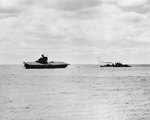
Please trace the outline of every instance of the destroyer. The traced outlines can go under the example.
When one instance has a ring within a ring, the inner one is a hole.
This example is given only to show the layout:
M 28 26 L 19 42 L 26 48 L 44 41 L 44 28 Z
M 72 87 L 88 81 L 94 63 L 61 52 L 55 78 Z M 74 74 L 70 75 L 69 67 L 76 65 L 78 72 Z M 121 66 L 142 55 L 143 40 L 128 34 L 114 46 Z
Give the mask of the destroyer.
M 36 69 L 51 68 L 66 68 L 69 64 L 70 66 L 70 64 L 63 62 L 56 62 L 52 61 L 48 62 L 48 58 L 43 55 L 41 55 L 41 59 L 40 57 L 37 61 L 33 62 L 22 62 L 24 63 L 24 67 L 28 69 Z
M 133 67 L 127 64 L 123 64 L 119 62 L 116 63 L 115 63 L 109 64 L 111 63 L 104 65 L 99 66 L 101 67 Z

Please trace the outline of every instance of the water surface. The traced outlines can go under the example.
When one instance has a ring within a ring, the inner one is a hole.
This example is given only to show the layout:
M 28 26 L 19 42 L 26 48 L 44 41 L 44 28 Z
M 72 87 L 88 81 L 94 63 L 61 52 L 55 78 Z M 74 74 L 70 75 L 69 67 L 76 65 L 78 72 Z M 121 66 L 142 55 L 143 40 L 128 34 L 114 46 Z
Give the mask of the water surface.
M 1 65 L 0 68 L 0 120 L 148 120 L 150 116 L 150 66 L 144 65 L 134 65 L 130 68 L 102 68 L 97 65 L 71 65 L 64 69 L 25 69 L 20 65 Z

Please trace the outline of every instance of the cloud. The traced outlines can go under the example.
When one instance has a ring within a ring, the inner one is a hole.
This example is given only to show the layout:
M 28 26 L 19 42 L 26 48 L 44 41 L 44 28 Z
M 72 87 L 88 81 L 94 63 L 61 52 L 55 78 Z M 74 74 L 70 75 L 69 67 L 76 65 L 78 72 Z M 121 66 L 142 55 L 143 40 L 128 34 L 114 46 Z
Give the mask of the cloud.
M 11 18 L 18 17 L 14 14 L 0 14 L 0 19 Z
M 118 0 L 118 3 L 117 1 L 118 5 L 126 7 L 131 6 L 139 6 L 144 5 L 149 1 L 147 0 Z
M 146 19 L 147 19 L 147 16 L 136 12 L 127 12 L 129 13 L 125 13 L 124 17 L 122 19 L 127 22 L 136 23 L 141 22 Z
M 28 10 L 30 8 L 29 1 L 30 0 L 10 0 L 12 1 L 6 0 L 1 0 L 0 3 L 0 19 L 5 18 L 17 17 L 24 11 Z
M 76 0 L 57 0 L 53 1 L 45 0 L 41 1 L 40 0 L 36 1 L 36 3 L 40 4 L 48 8 L 48 7 L 51 8 L 59 10 L 70 11 L 80 10 L 93 7 L 97 6 L 101 3 L 100 2 L 99 0 L 82 0 L 84 1 Z
M 0 13 L 15 13 L 20 11 L 19 4 L 18 6 L 18 1 L 16 0 L 10 0 L 12 1 L 5 0 L 1 0 L 0 3 Z
M 140 48 L 145 54 L 149 49 L 144 50 L 143 47 L 148 47 L 149 43 L 149 39 L 150 23 L 149 18 L 150 14 L 147 12 L 148 7 L 145 7 L 146 12 L 137 12 L 137 8 L 143 9 L 146 2 L 137 1 L 109 0 L 85 0 L 81 1 L 77 0 L 57 0 L 53 1 L 47 0 L 13 0 L 10 2 L 2 0 L 0 3 L 0 42 L 0 46 L 3 51 L 0 51 L 0 54 L 15 55 L 19 54 L 23 54 L 26 56 L 30 53 L 36 55 L 44 51 L 45 51 L 58 59 L 60 55 L 70 56 L 69 60 L 73 61 L 75 57 L 82 58 L 87 58 L 88 54 L 95 57 L 100 54 L 101 54 L 109 58 L 116 52 L 116 58 L 124 58 L 123 55 L 128 55 L 132 58 L 132 55 L 136 55 Z M 129 6 L 133 10 L 129 10 Z M 90 58 L 90 63 L 92 60 Z
M 98 6 L 100 4 L 99 0 L 85 0 L 87 1 L 83 0 L 84 1 L 78 0 L 59 0 L 57 4 L 58 9 L 63 10 L 80 10 L 93 7 Z

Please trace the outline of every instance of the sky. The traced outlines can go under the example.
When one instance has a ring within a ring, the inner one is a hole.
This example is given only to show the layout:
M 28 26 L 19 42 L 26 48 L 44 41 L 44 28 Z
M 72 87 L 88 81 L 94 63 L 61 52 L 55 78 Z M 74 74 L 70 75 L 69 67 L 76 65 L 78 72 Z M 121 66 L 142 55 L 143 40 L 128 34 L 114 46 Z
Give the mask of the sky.
M 0 0 L 0 64 L 22 64 L 23 61 L 34 61 L 38 59 L 42 53 L 49 57 L 49 61 L 62 61 L 67 62 L 73 64 L 101 64 L 101 61 L 111 61 L 113 62 L 120 61 L 124 63 L 135 64 L 150 64 L 150 0 Z

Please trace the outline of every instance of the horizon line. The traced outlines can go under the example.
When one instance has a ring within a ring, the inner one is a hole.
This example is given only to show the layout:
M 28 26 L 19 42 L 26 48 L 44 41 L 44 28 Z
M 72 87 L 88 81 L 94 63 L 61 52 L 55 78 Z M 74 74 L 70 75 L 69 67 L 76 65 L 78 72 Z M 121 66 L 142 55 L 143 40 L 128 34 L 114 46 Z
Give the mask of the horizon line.
M 99 63 L 70 63 L 70 65 L 102 65 Z M 124 64 L 135 65 L 150 65 L 150 63 L 135 63 L 137 64 L 133 63 L 126 63 Z M 22 65 L 24 63 L 20 64 L 22 63 L 9 63 L 11 64 L 7 63 L 2 64 L 4 63 L 0 63 L 0 65 Z

